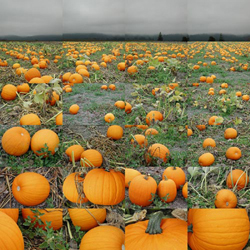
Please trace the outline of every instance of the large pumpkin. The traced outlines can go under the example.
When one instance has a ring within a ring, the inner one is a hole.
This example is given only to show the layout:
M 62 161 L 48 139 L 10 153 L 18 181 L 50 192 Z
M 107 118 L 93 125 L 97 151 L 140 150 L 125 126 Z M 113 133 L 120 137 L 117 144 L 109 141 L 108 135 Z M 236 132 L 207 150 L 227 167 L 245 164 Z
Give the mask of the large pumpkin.
M 148 220 L 143 221 L 128 225 L 125 229 L 125 246 L 126 250 L 133 250 L 137 249 L 150 250 L 154 249 L 161 250 L 187 250 L 187 223 L 183 220 L 172 218 L 162 219 L 163 215 L 162 211 L 158 211 Z
M 53 156 L 55 153 L 55 149 L 58 148 L 59 140 L 59 138 L 57 134 L 53 131 L 49 129 L 41 129 L 34 134 L 31 140 L 31 148 L 34 153 L 39 156 L 42 155 L 45 157 L 49 156 L 48 155 L 47 153 L 38 153 L 38 151 L 40 151 L 43 149 L 45 149 L 45 143 L 48 148 L 48 152 L 49 150 Z
M 52 208 L 44 209 L 33 209 L 26 208 L 22 209 L 22 215 L 24 220 L 28 218 L 28 215 L 32 220 L 32 222 L 34 222 L 36 218 L 35 216 L 39 216 L 37 217 L 43 222 L 43 226 L 38 223 L 36 223 L 35 227 L 39 227 L 45 229 L 47 222 L 51 222 L 49 228 L 53 228 L 53 230 L 57 230 L 61 228 L 63 225 L 63 209 L 56 209 Z M 33 211 L 36 210 L 38 211 Z
M 125 197 L 125 178 L 123 173 L 112 170 L 108 172 L 103 169 L 93 169 L 88 172 L 85 178 L 84 183 L 84 192 L 87 198 L 93 203 L 99 205 L 115 205 L 121 202 Z
M 154 195 L 156 192 L 157 188 L 157 184 L 155 180 L 151 176 L 143 175 L 139 175 L 132 180 L 129 186 L 129 198 L 131 202 L 137 205 L 145 207 L 145 206 L 149 206 L 153 201 Z
M 64 181 L 63 186 L 63 193 L 66 198 L 70 201 L 74 203 L 84 203 L 88 201 L 88 199 L 84 196 L 83 189 L 83 185 L 84 177 L 83 179 L 80 175 L 80 173 L 70 173 L 72 174 L 68 175 Z
M 19 209 L 17 208 L 13 208 L 7 209 L 9 208 L 3 208 L 5 209 L 0 209 L 0 212 L 2 212 L 8 215 L 9 216 L 17 223 L 19 215 Z
M 102 250 L 121 250 L 124 243 L 125 236 L 123 231 L 120 229 L 116 227 L 107 225 L 108 226 L 99 226 L 92 229 L 87 232 L 83 237 L 81 241 L 80 248 L 80 250 L 97 250 L 95 249 Z
M 191 249 L 194 250 L 242 250 L 248 241 L 249 233 L 249 219 L 247 213 L 245 209 L 190 209 L 188 213 L 188 222 L 189 228 L 188 239 L 188 243 Z
M 17 87 L 11 84 L 6 84 L 8 85 L 5 85 L 2 89 L 1 95 L 2 99 L 6 100 L 7 101 L 14 100 L 16 97 Z
M 81 155 L 81 165 L 85 167 L 100 167 L 102 165 L 103 159 L 102 154 L 98 151 L 94 149 L 87 149 L 89 150 L 85 150 Z
M 19 228 L 12 218 L 9 216 L 2 212 L 0 212 L 0 249 L 3 250 L 24 250 L 24 242 L 21 230 Z
M 25 129 L 21 127 L 13 127 L 9 129 L 3 134 L 2 141 L 2 146 L 5 152 L 11 155 L 18 156 L 20 156 L 24 154 L 28 151 L 30 144 L 30 137 L 29 132 Z
M 73 208 L 75 209 L 68 209 L 69 214 L 71 219 L 74 226 L 78 226 L 82 229 L 80 230 L 86 231 L 98 226 L 98 223 L 96 222 L 102 223 L 105 221 L 106 217 L 106 210 L 105 208 L 95 209 L 79 209 Z
M 26 173 L 19 174 L 14 180 L 12 186 L 12 191 L 13 195 L 18 202 L 26 206 L 35 206 L 45 201 L 49 195 L 50 191 L 50 186 L 48 181 L 45 177 L 40 174 L 32 172 L 24 172 Z

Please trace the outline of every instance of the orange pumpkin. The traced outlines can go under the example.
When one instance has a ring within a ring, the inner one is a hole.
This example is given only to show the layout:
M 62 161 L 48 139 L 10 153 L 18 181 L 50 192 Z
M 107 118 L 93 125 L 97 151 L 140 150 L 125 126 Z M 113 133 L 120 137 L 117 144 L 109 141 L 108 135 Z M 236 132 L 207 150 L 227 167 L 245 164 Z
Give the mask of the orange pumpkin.
M 97 220 L 99 223 L 103 223 L 105 221 L 106 217 L 106 210 L 105 208 L 101 208 L 99 209 L 68 209 L 69 215 L 71 219 L 74 226 L 78 226 L 82 229 L 80 230 L 86 231 L 98 226 Z
M 42 230 L 45 230 L 47 225 L 47 222 L 51 222 L 49 228 L 53 228 L 53 230 L 57 230 L 63 227 L 63 209 L 56 209 L 52 208 L 42 209 L 37 209 L 37 213 L 36 211 L 31 211 L 34 209 L 27 208 L 23 208 L 22 211 L 22 215 L 24 220 L 25 220 L 29 217 L 28 216 L 30 217 L 32 222 L 34 222 L 36 218 L 35 216 L 36 216 L 44 223 L 41 225 L 38 223 L 36 223 L 35 227 L 39 227 L 44 229 Z
M 161 121 L 163 120 L 163 116 L 162 113 L 161 113 L 158 111 L 150 111 L 146 116 L 146 122 L 149 126 L 150 123 L 153 123 L 157 121 Z
M 70 107 L 69 112 L 74 115 L 77 114 L 79 110 L 79 106 L 76 104 L 74 104 Z
M 100 152 L 94 149 L 87 149 L 89 150 L 85 150 L 81 155 L 81 165 L 85 167 L 92 167 L 90 166 L 96 167 L 100 167 L 102 165 L 103 159 L 103 158 Z
M 165 177 L 164 179 L 159 182 L 157 190 L 158 195 L 163 202 L 169 203 L 175 200 L 177 193 L 177 188 L 175 183 L 172 179 L 168 179 Z
M 17 223 L 19 215 L 19 209 L 17 208 L 13 208 L 7 209 L 9 208 L 3 208 L 5 209 L 0 209 L 0 212 L 2 212 L 9 216 L 10 217 Z
M 118 140 L 122 138 L 123 134 L 123 130 L 121 126 L 115 125 L 113 125 L 109 127 L 107 131 L 107 137 L 112 139 L 114 140 Z
M 217 192 L 215 202 L 215 206 L 218 208 L 235 208 L 237 205 L 237 198 L 235 194 L 230 190 L 226 189 L 222 189 Z
M 63 125 L 63 113 L 60 113 L 60 114 L 56 116 L 56 125 Z
M 28 93 L 30 90 L 29 84 L 28 83 L 24 83 L 22 84 L 17 86 L 17 92 L 21 93 L 22 94 Z
M 146 158 L 148 163 L 151 162 L 152 158 L 151 160 L 152 156 L 154 159 L 154 157 L 162 159 L 164 162 L 168 162 L 167 161 L 170 155 L 170 152 L 167 147 L 161 144 L 157 143 L 156 143 L 152 145 L 151 145 L 148 150 L 148 155 L 146 155 Z
M 68 148 L 67 149 L 65 152 L 70 159 L 69 159 L 71 163 L 72 161 L 72 154 L 74 151 L 74 161 L 79 161 L 81 157 L 81 155 L 84 151 L 84 148 L 82 146 L 78 145 L 73 145 Z
M 30 137 L 29 132 L 25 129 L 21 127 L 12 127 L 5 132 L 2 137 L 2 146 L 5 152 L 11 155 L 18 156 L 20 156 L 24 154 L 29 150 L 30 142 Z
M 236 184 L 237 186 L 237 190 L 241 190 L 242 189 L 246 186 L 247 186 L 249 182 L 249 178 L 243 170 L 239 169 L 233 169 L 228 175 L 226 180 L 226 184 L 228 187 L 229 188 L 233 188 Z
M 0 212 L 0 232 L 1 230 L 0 237 L 0 245 L 2 250 L 24 250 L 24 242 L 21 230 L 19 228 L 12 218 L 2 212 Z
M 49 195 L 50 191 L 50 186 L 48 181 L 45 177 L 40 174 L 32 172 L 24 172 L 26 173 L 19 174 L 14 180 L 12 186 L 12 191 L 13 195 L 17 201 L 23 205 L 28 206 L 35 206 L 45 201 Z
M 125 187 L 129 187 L 129 186 L 131 182 L 136 176 L 140 175 L 142 174 L 138 171 L 134 169 L 130 168 L 126 168 L 125 171 Z
M 40 72 L 39 70 L 35 68 L 32 68 L 30 69 L 24 74 L 25 78 L 28 82 L 34 78 L 40 78 L 41 76 Z
M 41 125 L 41 122 L 39 117 L 35 114 L 29 114 L 22 116 L 20 120 L 20 125 Z
M 185 183 L 186 178 L 185 173 L 180 167 L 167 167 L 164 171 L 162 175 L 162 179 L 164 180 L 166 176 L 167 179 L 171 179 L 175 182 L 177 190 L 178 189 L 179 189 L 181 185 L 184 185 Z
M 14 100 L 16 97 L 17 88 L 14 85 L 10 84 L 6 84 L 2 89 L 1 95 L 2 99 L 6 100 L 7 101 Z
M 53 156 L 55 153 L 56 148 L 58 148 L 59 142 L 59 138 L 57 134 L 53 131 L 49 129 L 41 129 L 34 134 L 31 140 L 31 148 L 34 153 L 39 156 L 43 155 L 44 157 L 48 157 L 48 153 L 44 152 L 39 153 L 38 151 L 42 151 L 41 150 L 46 148 L 45 145 L 45 143 L 49 151 L 50 151 Z
M 108 172 L 103 169 L 96 168 L 89 171 L 86 176 L 83 184 L 84 188 L 84 192 L 87 198 L 93 203 L 99 205 L 115 205 L 119 203 L 124 200 L 125 196 L 125 178 L 123 173 L 112 170 Z

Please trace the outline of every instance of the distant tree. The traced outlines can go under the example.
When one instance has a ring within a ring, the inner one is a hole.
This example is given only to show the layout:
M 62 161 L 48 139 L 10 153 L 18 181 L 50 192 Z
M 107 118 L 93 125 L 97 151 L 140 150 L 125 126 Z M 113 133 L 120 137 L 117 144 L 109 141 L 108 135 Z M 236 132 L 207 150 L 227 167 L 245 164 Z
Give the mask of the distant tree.
M 183 42 L 188 42 L 190 40 L 189 36 L 183 36 L 182 39 Z
M 161 31 L 158 36 L 158 40 L 157 38 L 158 41 L 163 41 L 163 37 Z
M 216 41 L 216 39 L 212 36 L 210 36 L 208 40 L 209 41 Z
M 219 41 L 225 41 L 223 36 L 221 32 L 219 39 Z

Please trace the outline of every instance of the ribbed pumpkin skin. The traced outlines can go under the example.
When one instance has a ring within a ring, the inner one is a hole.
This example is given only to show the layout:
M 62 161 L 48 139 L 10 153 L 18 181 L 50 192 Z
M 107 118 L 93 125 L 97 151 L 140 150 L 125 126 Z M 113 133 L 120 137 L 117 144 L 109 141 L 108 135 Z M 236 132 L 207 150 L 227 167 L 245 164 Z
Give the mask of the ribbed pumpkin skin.
M 69 214 L 71 219 L 74 226 L 78 226 L 81 227 L 81 230 L 86 231 L 98 226 L 98 224 L 96 221 L 97 220 L 98 222 L 103 223 L 105 221 L 106 217 L 106 210 L 105 208 L 103 209 L 68 209 Z M 91 214 L 96 218 L 96 220 L 92 217 Z
M 63 225 L 63 209 L 54 209 L 47 208 L 49 209 L 37 209 L 39 212 L 45 214 L 38 217 L 43 221 L 44 225 L 39 225 L 38 222 L 35 226 L 35 227 L 39 227 L 44 229 L 45 231 L 46 222 L 51 222 L 51 224 L 50 228 L 53 228 L 53 230 L 57 230 L 61 228 Z M 22 209 L 22 215 L 25 220 L 29 215 L 33 222 L 34 222 L 36 213 L 34 213 L 28 208 L 24 208 L 26 209 Z
M 240 169 L 234 169 L 233 171 L 228 174 L 226 181 L 226 185 L 230 188 L 232 188 L 236 185 L 237 181 L 238 181 L 237 188 L 237 190 L 240 190 L 244 188 L 246 184 L 247 186 L 249 182 L 249 177 L 245 175 L 247 174 L 242 172 L 244 171 Z M 232 184 L 232 177 L 233 179 L 233 186 Z M 247 181 L 247 185 L 246 183 Z M 239 179 L 239 182 L 238 180 Z
M 30 137 L 29 132 L 25 129 L 21 127 L 12 127 L 5 132 L 2 138 L 2 146 L 5 152 L 11 155 L 18 156 L 20 156 L 24 154 L 29 150 L 30 142 Z
M 1 95 L 2 99 L 6 100 L 7 101 L 14 100 L 16 97 L 17 88 L 13 85 L 12 84 L 9 84 L 5 85 L 2 89 Z
M 131 202 L 137 205 L 142 206 L 144 207 L 149 205 L 153 202 L 152 199 L 152 193 L 155 194 L 157 189 L 157 184 L 155 180 L 152 177 L 144 175 L 139 175 L 132 180 L 129 187 L 129 198 Z
M 85 196 L 84 198 L 79 195 L 76 184 L 79 183 L 79 186 L 84 180 L 84 178 L 80 177 L 79 173 L 70 173 L 72 174 L 68 175 L 64 181 L 63 186 L 63 193 L 66 198 L 70 201 L 74 203 L 84 203 L 88 201 L 88 200 Z
M 142 174 L 138 171 L 134 169 L 130 168 L 126 168 L 125 171 L 125 187 L 129 187 L 130 182 L 134 179 L 132 178 L 134 178 L 139 175 L 140 175 Z
M 17 223 L 19 215 L 19 209 L 15 208 L 9 209 L 5 208 L 7 209 L 0 209 L 0 212 L 2 212 L 9 216 Z
M 180 167 L 167 167 L 164 171 L 162 177 L 163 180 L 165 176 L 166 177 L 168 178 L 166 179 L 172 179 L 175 183 L 178 190 L 182 184 L 183 186 L 185 183 L 185 178 L 186 180 L 185 173 Z
M 24 172 L 26 173 L 19 174 L 14 180 L 12 186 L 12 191 L 13 195 L 18 202 L 26 206 L 35 206 L 41 203 L 46 200 L 49 195 L 50 191 L 50 185 L 47 179 L 43 176 L 37 173 L 31 172 Z
M 156 143 L 152 145 L 151 145 L 148 150 L 148 152 L 151 156 L 152 157 L 160 158 L 161 159 L 165 162 L 167 162 L 168 159 L 170 155 L 170 152 L 167 147 L 161 144 L 157 143 Z M 150 156 L 147 156 L 147 162 L 150 162 L 151 160 Z
M 20 120 L 20 125 L 41 125 L 41 122 L 39 117 L 35 114 L 29 114 L 22 116 L 22 118 Z
M 34 134 L 31 140 L 31 148 L 34 153 L 39 156 L 41 155 L 45 155 L 43 156 L 46 157 L 46 154 L 44 153 L 37 153 L 37 151 L 39 151 L 43 148 L 45 148 L 45 144 L 47 144 L 48 148 L 48 149 L 51 153 L 53 156 L 55 153 L 55 148 L 57 148 L 59 143 L 59 138 L 57 134 L 53 131 L 49 129 L 41 129 Z
M 248 241 L 249 233 L 249 219 L 247 213 L 245 209 L 190 209 L 188 213 L 188 224 L 193 226 L 192 232 L 188 232 L 188 239 L 189 245 L 192 250 L 242 250 Z
M 90 167 L 91 165 L 95 167 L 100 167 L 102 165 L 103 159 L 103 158 L 100 152 L 94 149 L 87 149 L 89 150 L 85 150 L 81 155 L 81 159 L 87 158 L 85 159 L 87 159 L 85 163 L 83 163 L 82 159 L 81 161 L 81 165 L 85 167 Z
M 80 250 L 121 250 L 124 243 L 125 236 L 123 231 L 120 229 L 116 227 L 112 226 L 98 226 L 88 231 L 83 237 L 80 246 Z
M 0 244 L 1 250 L 24 250 L 24 242 L 23 237 L 21 231 L 17 225 L 11 217 L 2 212 L 0 212 Z
M 155 234 L 151 235 L 145 232 L 147 228 L 148 224 L 148 220 L 139 222 L 126 226 L 125 231 L 125 246 L 126 250 L 133 250 L 137 249 L 148 250 L 187 250 L 187 224 L 184 220 L 169 218 L 171 219 L 162 219 L 161 225 L 162 233 L 160 234 Z
M 115 205 L 119 203 L 124 200 L 125 196 L 125 175 L 120 172 L 115 172 L 114 170 L 110 170 L 110 172 L 108 172 L 103 169 L 93 169 L 88 172 L 85 178 L 84 185 L 84 192 L 87 198 L 93 203 L 99 205 Z
M 84 148 L 82 146 L 78 145 L 73 145 L 68 148 L 67 149 L 65 152 L 70 159 L 70 162 L 72 162 L 72 153 L 74 150 L 74 157 L 75 161 L 79 161 L 81 157 L 81 155 L 84 151 Z

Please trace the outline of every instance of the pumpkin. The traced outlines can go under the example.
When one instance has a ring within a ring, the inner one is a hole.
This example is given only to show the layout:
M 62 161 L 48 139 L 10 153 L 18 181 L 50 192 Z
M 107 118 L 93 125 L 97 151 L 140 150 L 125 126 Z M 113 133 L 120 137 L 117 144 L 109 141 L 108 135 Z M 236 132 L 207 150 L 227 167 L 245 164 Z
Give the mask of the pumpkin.
M 45 83 L 43 79 L 42 78 L 34 77 L 36 78 L 32 78 L 29 82 L 29 83 L 34 84 Z
M 47 93 L 48 97 L 47 95 L 47 99 L 46 103 L 50 103 L 51 106 L 54 106 L 57 101 L 59 101 L 60 97 L 54 90 L 52 93 L 50 92 Z
M 166 219 L 162 219 L 163 215 L 162 211 L 158 211 L 151 216 L 149 220 L 142 221 L 126 226 L 125 231 L 125 246 L 126 250 L 132 250 L 137 249 L 150 250 L 154 249 L 161 250 L 182 250 L 187 249 L 187 222 L 179 219 L 171 218 Z
M 126 108 L 125 107 L 125 102 L 123 101 L 118 101 L 114 104 L 117 108 L 122 109 Z
M 226 184 L 228 187 L 229 188 L 233 188 L 236 184 L 237 186 L 237 190 L 241 190 L 242 189 L 246 186 L 247 186 L 249 182 L 249 178 L 243 170 L 237 169 L 233 169 L 228 175 L 226 180 Z
M 149 126 L 150 123 L 153 123 L 157 121 L 161 121 L 163 120 L 163 116 L 161 112 L 157 111 L 150 111 L 146 116 L 146 122 Z
M 26 72 L 24 75 L 26 80 L 29 82 L 34 78 L 40 78 L 41 76 L 41 75 L 39 70 L 35 68 L 32 68 L 27 71 Z
M 106 217 L 106 210 L 105 208 L 101 208 L 99 209 L 68 209 L 69 215 L 71 219 L 74 226 L 78 226 L 82 229 L 80 230 L 86 231 L 98 226 L 98 222 L 99 223 L 103 223 L 105 221 Z
M 188 234 L 188 244 L 192 250 L 201 250 L 199 249 L 209 250 L 213 249 L 220 250 L 240 250 L 244 248 L 248 241 L 249 233 L 249 219 L 247 213 L 245 209 L 189 209 L 188 216 L 189 233 Z
M 217 118 L 220 118 L 217 116 L 213 116 L 211 117 L 210 117 L 209 121 L 209 125 L 221 125 L 221 123 L 217 123 L 215 122 Z
M 84 151 L 84 148 L 82 146 L 78 145 L 73 145 L 68 148 L 67 149 L 65 152 L 69 158 L 70 162 L 72 162 L 72 154 L 74 151 L 74 161 L 79 161 L 81 157 L 81 155 Z
M 15 99 L 17 94 L 16 95 L 17 89 L 14 85 L 10 84 L 6 84 L 2 89 L 1 95 L 2 99 L 6 100 L 7 101 L 13 100 Z
M 25 221 L 28 217 L 28 215 L 31 219 L 32 223 L 34 222 L 36 218 L 35 216 L 36 216 L 44 223 L 41 225 L 38 223 L 36 223 L 35 227 L 43 228 L 43 230 L 45 230 L 47 225 L 47 222 L 51 222 L 49 228 L 53 228 L 53 230 L 57 230 L 63 227 L 63 209 L 56 209 L 52 208 L 42 209 L 37 209 L 37 211 L 31 211 L 34 209 L 27 208 L 23 208 L 22 211 L 22 216 Z
M 206 148 L 210 146 L 211 147 L 216 147 L 216 142 L 211 138 L 206 138 L 203 142 L 203 148 Z
M 150 135 L 155 135 L 159 133 L 156 129 L 152 128 L 150 128 L 145 131 L 145 136 Z
M 83 83 L 83 78 L 80 74 L 76 73 L 71 75 L 70 76 L 68 80 L 70 83 L 75 83 L 73 84 L 77 83 L 75 84 L 82 83 Z
M 140 175 L 142 174 L 138 171 L 134 169 L 130 168 L 125 168 L 125 187 L 129 187 L 129 186 L 131 182 L 136 176 Z
M 77 114 L 79 110 L 79 106 L 76 104 L 74 104 L 70 107 L 69 112 L 74 115 Z
M 40 174 L 32 172 L 26 172 L 21 174 L 20 174 L 16 177 L 15 178 L 12 185 L 12 192 L 14 197 L 17 201 L 23 205 L 28 206 L 35 206 L 45 201 L 49 195 L 50 191 L 50 185 L 48 181 L 45 177 Z
M 141 148 L 146 147 L 147 147 L 148 143 L 148 142 L 144 135 L 136 134 L 138 135 L 134 135 L 134 139 L 131 139 L 131 144 L 134 144 L 134 146 L 139 145 Z
M 132 105 L 130 103 L 126 102 L 125 103 L 125 112 L 128 114 L 132 112 Z
M 226 152 L 226 156 L 228 159 L 237 160 L 240 158 L 241 158 L 241 150 L 237 147 L 232 147 L 228 148 Z
M 72 74 L 71 72 L 69 72 L 65 73 L 62 77 L 62 81 L 64 82 L 68 82 L 70 77 Z
M 9 208 L 11 209 L 6 208 L 4 209 L 0 209 L 0 212 L 2 212 L 9 216 L 10 217 L 17 223 L 19 215 L 19 209 L 17 208 Z
M 93 203 L 99 205 L 115 205 L 119 203 L 124 200 L 125 196 L 125 178 L 123 173 L 112 170 L 108 172 L 103 169 L 96 168 L 89 171 L 85 178 L 84 185 L 84 192 L 87 198 Z
M 158 192 L 157 192 L 159 197 L 160 197 L 163 202 L 169 203 L 175 200 L 177 193 L 177 188 L 175 182 L 171 179 L 167 179 L 166 176 L 163 180 L 162 179 L 158 185 L 158 189 L 157 187 Z
M 57 115 L 55 121 L 56 119 L 56 125 L 63 125 L 63 113 L 59 113 L 61 114 Z
M 231 128 L 227 128 L 224 133 L 224 138 L 227 139 L 235 139 L 237 136 L 237 131 L 235 129 Z
M 200 156 L 198 161 L 200 166 L 209 166 L 213 164 L 215 160 L 214 156 L 212 155 L 214 154 L 209 153 L 205 153 Z
M 170 152 L 167 147 L 161 144 L 157 143 L 156 143 L 152 145 L 151 145 L 148 150 L 148 155 L 146 155 L 147 162 L 151 162 L 152 159 L 150 158 L 154 157 L 162 159 L 164 162 L 168 162 L 167 161 L 170 155 Z
M 179 167 L 167 167 L 164 171 L 162 175 L 162 180 L 164 180 L 166 176 L 167 179 L 171 179 L 175 182 L 177 190 L 178 189 L 179 189 L 181 185 L 184 185 L 185 183 L 186 177 L 184 171 Z
M 24 94 L 29 92 L 30 90 L 29 84 L 28 83 L 24 83 L 22 84 L 17 86 L 17 92 Z
M 237 198 L 235 194 L 230 190 L 226 189 L 222 189 L 217 192 L 215 202 L 215 206 L 218 208 L 235 208 L 237 205 Z
M 22 116 L 20 120 L 20 125 L 41 125 L 41 122 L 39 117 L 35 114 L 29 114 Z
M 72 173 L 66 177 L 63 184 L 63 193 L 66 198 L 70 201 L 74 203 L 86 203 L 88 200 L 85 196 L 83 192 L 83 185 L 84 177 L 83 179 L 80 175 L 80 173 Z
M 109 127 L 107 131 L 107 137 L 112 139 L 114 140 L 118 140 L 122 138 L 123 134 L 123 128 L 121 126 L 115 125 L 113 125 Z
M 182 190 L 182 194 L 184 198 L 187 198 L 188 196 L 188 182 L 186 182 L 183 187 Z
M 85 167 L 99 167 L 101 166 L 103 162 L 103 158 L 101 153 L 98 151 L 94 149 L 89 149 L 82 152 L 81 157 L 81 165 Z
M 111 84 L 107 87 L 111 90 L 115 90 L 116 88 L 115 84 Z
M 157 190 L 157 184 L 155 180 L 151 176 L 143 175 L 139 175 L 132 179 L 132 180 L 129 186 L 129 198 L 131 202 L 135 204 L 143 207 L 148 206 L 153 202 L 154 196 Z
M 105 122 L 109 123 L 113 121 L 115 118 L 115 116 L 111 113 L 107 113 L 104 118 Z
M 53 78 L 53 77 L 49 75 L 44 75 L 46 76 L 42 76 L 41 79 L 43 79 L 43 80 L 46 84 L 50 83 L 50 82 Z
M 92 229 L 87 232 L 83 237 L 81 241 L 80 248 L 80 250 L 92 250 L 96 249 L 105 250 L 112 250 L 110 249 L 118 250 L 122 249 L 122 246 L 124 243 L 125 236 L 123 231 L 120 229 L 116 227 L 107 225 L 108 226 L 99 226 Z
M 13 219 L 4 213 L 0 211 L 0 242 L 1 250 L 24 250 L 24 242 L 21 230 L 13 220 Z
M 24 154 L 29 150 L 30 142 L 30 137 L 29 132 L 25 129 L 21 127 L 12 127 L 5 132 L 2 137 L 2 146 L 5 152 L 8 154 L 16 156 L 20 156 Z
M 49 155 L 45 152 L 41 153 L 37 152 L 41 150 L 46 148 L 45 145 L 45 143 L 48 148 L 48 152 L 49 150 L 53 156 L 55 153 L 55 149 L 58 148 L 59 142 L 59 138 L 57 134 L 53 131 L 49 129 L 41 129 L 34 134 L 31 140 L 31 148 L 34 153 L 39 156 L 44 155 L 42 156 L 46 157 Z

